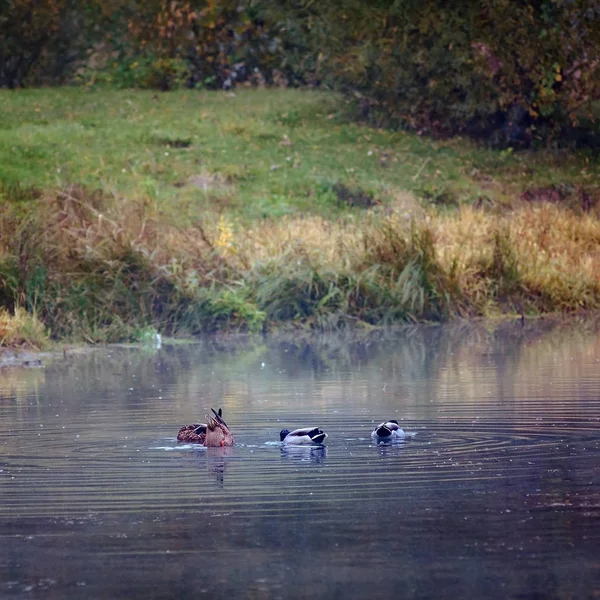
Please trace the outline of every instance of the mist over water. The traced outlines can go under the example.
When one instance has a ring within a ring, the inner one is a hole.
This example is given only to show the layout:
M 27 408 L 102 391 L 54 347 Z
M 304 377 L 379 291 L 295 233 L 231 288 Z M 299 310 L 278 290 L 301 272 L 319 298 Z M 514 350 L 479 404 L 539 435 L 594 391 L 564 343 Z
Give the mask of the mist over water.
M 164 346 L 159 350 L 113 347 L 59 361 L 43 369 L 0 370 L 0 598 L 156 598 L 194 596 L 269 598 L 385 598 L 391 594 L 406 598 L 447 597 L 588 597 L 600 594 L 598 559 L 600 534 L 600 333 L 598 325 L 575 322 L 567 324 L 423 327 L 385 335 L 323 336 L 305 339 L 205 341 L 187 346 Z M 221 407 L 238 444 L 232 448 L 204 448 L 175 441 L 180 425 L 204 421 L 211 407 Z M 318 425 L 329 434 L 324 448 L 281 448 L 279 430 Z M 374 425 L 395 418 L 411 436 L 395 445 L 375 445 L 369 436 Z

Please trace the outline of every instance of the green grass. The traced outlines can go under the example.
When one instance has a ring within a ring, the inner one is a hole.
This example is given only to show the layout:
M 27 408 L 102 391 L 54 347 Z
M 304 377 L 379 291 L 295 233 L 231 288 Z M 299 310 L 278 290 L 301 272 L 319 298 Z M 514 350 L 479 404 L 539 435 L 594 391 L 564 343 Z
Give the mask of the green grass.
M 584 154 L 522 153 L 489 150 L 463 139 L 435 140 L 404 132 L 378 130 L 347 121 L 344 101 L 329 93 L 294 90 L 241 90 L 234 94 L 181 91 L 168 93 L 64 88 L 0 92 L 0 307 L 22 307 L 41 318 L 54 337 L 76 337 L 90 341 L 136 339 L 150 327 L 163 332 L 195 333 L 206 330 L 239 328 L 257 331 L 281 322 L 332 328 L 358 323 L 366 325 L 512 312 L 569 311 L 600 306 L 600 282 L 594 266 L 600 241 L 597 213 L 583 215 L 583 201 L 593 207 L 599 196 L 599 159 Z M 537 210 L 539 206 L 558 202 L 562 207 Z
M 412 192 L 438 205 L 471 202 L 483 196 L 494 201 L 533 185 L 588 182 L 591 187 L 598 172 L 597 162 L 535 154 L 519 155 L 482 149 L 464 140 L 435 141 L 412 134 L 376 130 L 343 121 L 343 104 L 331 94 L 293 90 L 245 90 L 234 94 L 181 91 L 164 94 L 145 91 L 121 91 L 65 88 L 0 92 L 3 111 L 0 120 L 0 183 L 42 188 L 63 187 L 77 183 L 94 190 L 127 196 L 147 195 L 161 207 L 174 210 L 182 221 L 193 221 L 208 206 L 249 219 L 308 211 L 329 215 L 340 212 L 332 186 L 339 182 L 369 192 L 378 202 L 393 202 L 397 190 Z

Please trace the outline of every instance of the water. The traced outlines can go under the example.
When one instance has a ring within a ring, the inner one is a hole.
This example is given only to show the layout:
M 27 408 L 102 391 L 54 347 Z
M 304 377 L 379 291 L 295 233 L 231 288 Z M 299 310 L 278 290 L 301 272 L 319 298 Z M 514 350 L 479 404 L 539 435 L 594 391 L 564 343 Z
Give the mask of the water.
M 0 371 L 0 598 L 166 598 L 171 597 L 314 598 L 546 597 L 579 598 L 600 596 L 600 332 L 591 324 L 537 326 L 505 325 L 494 331 L 472 326 L 416 329 L 382 339 L 315 338 L 309 342 L 206 342 L 190 346 L 163 346 L 160 350 L 113 348 L 66 358 L 44 368 Z M 179 425 L 202 420 L 211 407 L 221 407 L 238 443 L 234 448 L 204 449 L 175 442 Z M 282 449 L 277 442 L 280 428 L 320 425 L 329 435 L 326 448 Z M 414 437 L 393 446 L 374 446 L 369 435 L 375 423 L 395 417 Z

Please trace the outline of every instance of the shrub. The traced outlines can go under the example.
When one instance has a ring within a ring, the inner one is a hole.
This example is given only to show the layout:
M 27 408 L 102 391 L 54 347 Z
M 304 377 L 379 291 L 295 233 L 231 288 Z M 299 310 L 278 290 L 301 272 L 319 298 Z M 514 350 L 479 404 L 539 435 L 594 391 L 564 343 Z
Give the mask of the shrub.
M 304 80 L 328 83 L 347 91 L 357 99 L 361 117 L 375 119 L 383 114 L 400 125 L 435 134 L 466 133 L 490 136 L 496 143 L 517 144 L 556 137 L 565 123 L 576 124 L 584 109 L 600 96 L 600 3 L 596 0 L 531 0 L 527 1 L 495 0 L 479 3 L 417 2 L 413 0 L 382 0 L 366 3 L 359 0 L 347 0 L 341 8 L 338 2 L 325 1 L 317 3 L 289 0 L 282 2 L 262 2 L 273 20 L 286 35 L 287 64 L 302 73 Z
M 52 84 L 63 83 L 83 60 L 86 54 L 100 38 L 105 17 L 119 0 L 102 3 L 97 0 L 86 0 L 82 2 L 75 2 L 71 0 L 5 0 L 0 15 L 0 87 L 14 88 L 34 84 Z

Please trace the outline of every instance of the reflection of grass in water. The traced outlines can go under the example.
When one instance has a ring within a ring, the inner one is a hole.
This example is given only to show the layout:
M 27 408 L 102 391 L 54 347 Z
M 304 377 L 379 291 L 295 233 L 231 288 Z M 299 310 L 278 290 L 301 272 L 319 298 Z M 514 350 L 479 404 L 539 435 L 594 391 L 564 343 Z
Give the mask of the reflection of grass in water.
M 472 326 L 455 331 L 457 335 L 440 333 L 439 343 L 426 342 L 440 351 L 431 357 L 429 366 L 436 374 L 437 393 L 443 397 L 448 394 L 476 404 L 484 402 L 485 397 L 491 402 L 506 401 L 506 410 L 528 410 L 524 405 L 521 409 L 514 399 L 539 399 L 552 404 L 564 402 L 555 383 L 562 381 L 593 380 L 597 379 L 597 361 L 600 356 L 600 321 L 597 317 L 591 316 L 584 319 L 548 319 L 527 321 L 523 327 L 518 322 Z M 491 369 L 494 374 L 492 380 L 484 377 Z
M 596 377 L 596 365 L 592 357 L 600 357 L 600 320 L 591 318 L 586 320 L 527 320 L 523 327 L 520 321 L 469 323 L 441 326 L 413 326 L 387 331 L 357 331 L 319 335 L 281 332 L 267 343 L 261 341 L 256 347 L 250 339 L 240 346 L 234 341 L 223 341 L 211 367 L 211 375 L 191 372 L 178 386 L 182 396 L 192 396 L 201 388 L 204 398 L 225 398 L 224 407 L 237 421 L 275 380 L 288 385 L 316 408 L 326 406 L 329 398 L 363 398 L 367 404 L 387 398 L 400 409 L 403 417 L 426 411 L 427 398 L 461 397 L 466 403 L 496 402 L 501 398 L 521 397 L 528 398 L 546 394 L 550 402 L 556 393 L 543 373 L 559 371 L 567 381 L 574 372 L 583 379 Z M 530 373 L 539 373 L 540 361 L 547 365 L 534 380 Z M 499 376 L 485 377 L 494 368 Z M 438 419 L 436 402 L 431 416 Z
M 466 403 L 496 402 L 500 399 L 545 397 L 553 405 L 558 391 L 551 381 L 594 381 L 597 376 L 597 360 L 600 356 L 600 320 L 545 320 L 525 322 L 471 323 L 443 326 L 410 326 L 394 331 L 354 331 L 321 335 L 282 332 L 268 341 L 261 338 L 223 338 L 185 346 L 164 346 L 159 354 L 149 354 L 136 348 L 112 348 L 79 355 L 69 353 L 44 369 L 7 369 L 0 372 L 0 397 L 25 400 L 37 397 L 40 386 L 51 379 L 56 396 L 65 398 L 65 408 L 79 406 L 82 398 L 96 398 L 100 387 L 103 393 L 115 398 L 115 409 L 139 410 L 138 393 L 161 403 L 168 401 L 172 424 L 164 429 L 175 437 L 178 426 L 204 416 L 211 405 L 223 406 L 227 421 L 241 429 L 247 413 L 255 408 L 274 411 L 274 418 L 278 418 L 276 402 L 264 407 L 260 402 L 276 381 L 280 389 L 297 393 L 316 409 L 326 407 L 329 399 L 349 396 L 369 404 L 389 400 L 411 424 L 414 414 L 427 415 L 427 398 L 459 397 Z M 433 406 L 431 418 L 439 418 L 437 401 Z M 133 387 L 139 392 L 122 393 L 127 387 Z M 77 395 L 72 393 L 75 377 L 77 382 Z M 512 402 L 506 410 L 519 409 Z M 484 376 L 494 370 L 494 377 Z M 282 402 L 288 402 L 284 392 Z
M 31 402 L 37 403 L 39 399 L 39 392 L 40 388 L 46 381 L 46 376 L 45 369 L 39 368 L 7 367 L 0 369 L 0 400 L 4 401 L 13 400 L 24 406 L 25 411 Z

